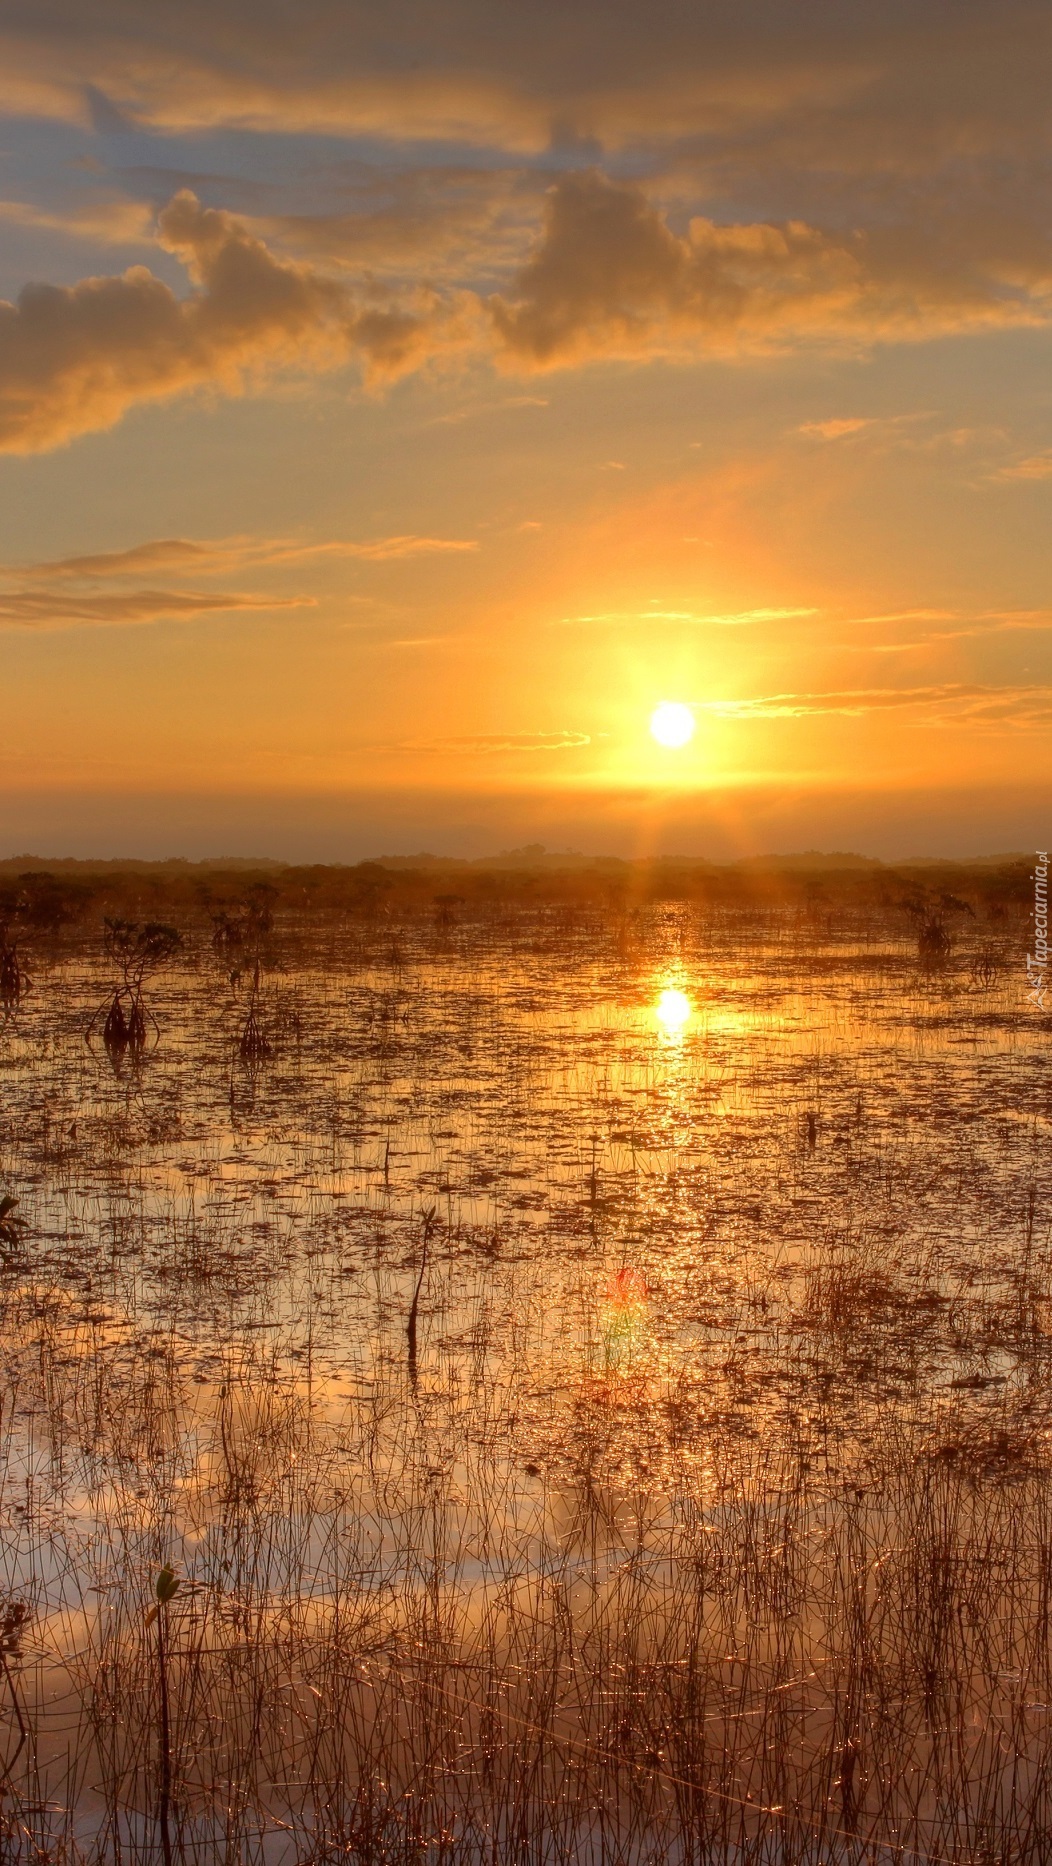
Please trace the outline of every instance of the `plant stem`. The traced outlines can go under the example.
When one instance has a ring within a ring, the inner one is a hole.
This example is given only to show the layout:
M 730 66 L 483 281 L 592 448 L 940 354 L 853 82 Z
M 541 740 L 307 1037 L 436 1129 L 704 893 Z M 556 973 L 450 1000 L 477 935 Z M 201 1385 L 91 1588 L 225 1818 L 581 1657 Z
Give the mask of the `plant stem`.
M 157 1615 L 158 1643 L 158 1673 L 160 1704 L 160 1737 L 158 1822 L 164 1866 L 172 1866 L 173 1857 L 169 1824 L 171 1789 L 171 1740 L 166 1641 L 167 1620 L 166 1607 L 161 1603 Z

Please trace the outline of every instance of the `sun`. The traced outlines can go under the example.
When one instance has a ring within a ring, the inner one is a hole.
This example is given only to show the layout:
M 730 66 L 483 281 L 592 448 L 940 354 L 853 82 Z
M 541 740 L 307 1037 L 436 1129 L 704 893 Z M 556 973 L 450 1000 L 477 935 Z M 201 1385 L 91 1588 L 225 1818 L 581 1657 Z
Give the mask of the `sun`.
M 686 745 L 694 735 L 696 723 L 692 708 L 682 702 L 664 701 L 655 708 L 650 719 L 650 733 L 657 743 L 669 749 L 677 749 Z

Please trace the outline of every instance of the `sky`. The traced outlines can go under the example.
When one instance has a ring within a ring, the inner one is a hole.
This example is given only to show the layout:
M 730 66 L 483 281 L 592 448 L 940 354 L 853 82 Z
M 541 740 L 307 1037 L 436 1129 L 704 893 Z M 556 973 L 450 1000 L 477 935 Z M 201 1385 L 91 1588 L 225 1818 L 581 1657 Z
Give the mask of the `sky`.
M 274 857 L 328 862 L 384 853 L 484 853 L 536 840 L 595 853 L 738 855 L 819 847 L 880 855 L 977 854 L 1047 845 L 1052 795 L 1052 374 L 1052 12 L 1010 0 L 655 0 L 371 0 L 0 0 L 0 854 Z M 685 748 L 656 745 L 648 720 L 669 699 L 690 706 L 697 728 Z

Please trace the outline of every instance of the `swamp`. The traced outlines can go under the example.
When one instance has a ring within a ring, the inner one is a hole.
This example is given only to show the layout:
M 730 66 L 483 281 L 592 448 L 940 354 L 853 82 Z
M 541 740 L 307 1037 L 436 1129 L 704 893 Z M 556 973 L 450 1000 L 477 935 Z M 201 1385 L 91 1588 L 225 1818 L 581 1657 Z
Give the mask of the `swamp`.
M 1000 1866 L 1052 1858 L 1052 1023 L 1027 994 L 1028 861 L 922 867 L 551 863 L 525 853 L 520 864 L 365 864 L 351 870 L 0 864 L 0 1856 L 6 1862 L 218 1862 L 248 1866 L 848 1866 L 888 1861 Z

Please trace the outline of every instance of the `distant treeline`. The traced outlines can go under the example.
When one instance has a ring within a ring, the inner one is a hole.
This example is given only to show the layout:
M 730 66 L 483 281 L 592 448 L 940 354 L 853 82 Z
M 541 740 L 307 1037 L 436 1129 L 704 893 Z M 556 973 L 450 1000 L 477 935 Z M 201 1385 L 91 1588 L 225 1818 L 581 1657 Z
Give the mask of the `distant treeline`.
M 448 921 L 479 913 L 556 905 L 622 912 L 661 902 L 684 901 L 715 909 L 794 908 L 810 912 L 897 913 L 993 921 L 1020 917 L 1033 903 L 1033 857 L 1024 854 L 972 861 L 919 860 L 889 864 L 853 855 L 820 853 L 753 859 L 722 865 L 697 858 L 669 856 L 635 860 L 551 854 L 536 846 L 495 857 L 469 861 L 429 856 L 383 858 L 351 865 L 287 865 L 266 861 L 47 861 L 26 856 L 0 862 L 0 925 L 53 934 L 108 915 L 141 921 L 215 915 L 256 900 L 279 914 L 334 913 L 365 917 L 433 913 Z

